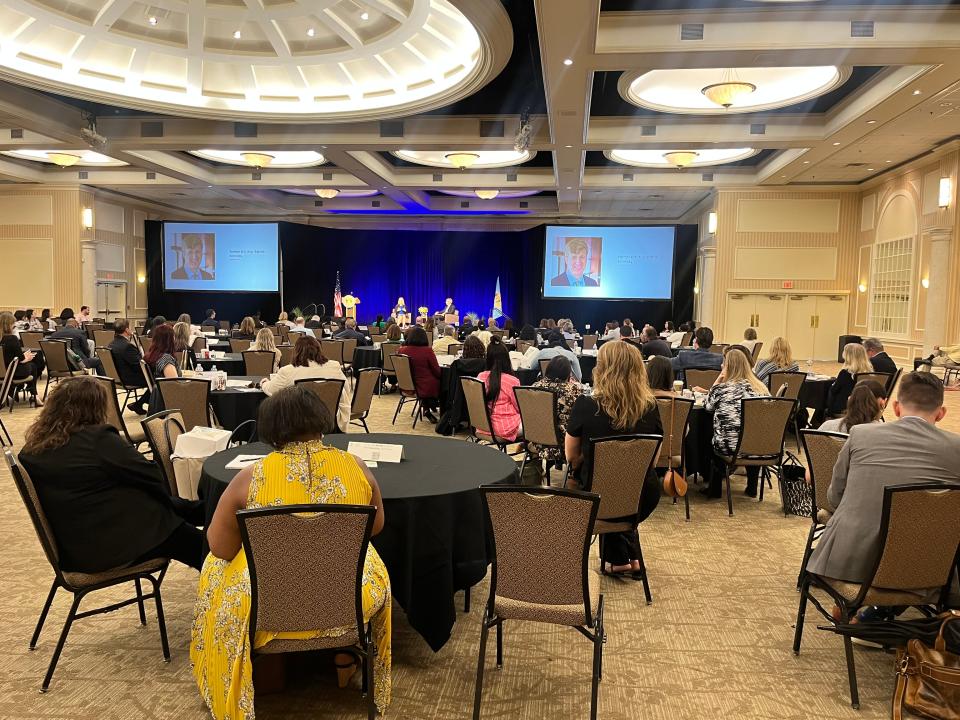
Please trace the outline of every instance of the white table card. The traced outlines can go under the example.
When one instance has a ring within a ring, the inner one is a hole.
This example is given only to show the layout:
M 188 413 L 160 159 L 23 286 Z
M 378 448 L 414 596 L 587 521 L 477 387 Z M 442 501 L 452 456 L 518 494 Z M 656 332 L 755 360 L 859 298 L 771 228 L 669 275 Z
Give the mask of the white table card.
M 349 442 L 347 452 L 355 455 L 365 461 L 398 463 L 401 462 L 403 455 L 403 445 L 359 442 Z

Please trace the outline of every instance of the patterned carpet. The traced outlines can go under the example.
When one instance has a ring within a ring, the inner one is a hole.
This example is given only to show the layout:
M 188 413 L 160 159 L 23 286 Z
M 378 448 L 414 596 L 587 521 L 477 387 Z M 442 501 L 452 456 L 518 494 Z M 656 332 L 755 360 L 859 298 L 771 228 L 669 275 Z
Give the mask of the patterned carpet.
M 729 518 L 724 502 L 706 502 L 692 490 L 692 522 L 683 522 L 683 506 L 664 501 L 640 530 L 655 602 L 646 606 L 639 582 L 603 579 L 608 635 L 598 717 L 673 720 L 700 718 L 762 719 L 855 718 L 870 720 L 888 717 L 893 673 L 893 656 L 865 648 L 855 648 L 863 709 L 850 709 L 841 641 L 836 636 L 815 629 L 816 619 L 808 612 L 803 654 L 796 658 L 790 650 L 798 599 L 794 584 L 809 521 L 781 515 L 776 490 L 761 504 L 742 496 L 744 477 L 735 477 L 735 517 Z M 36 652 L 26 647 L 52 576 L 5 465 L 0 470 L 0 534 L 6 547 L 0 562 L 0 718 L 200 719 L 208 716 L 192 681 L 187 651 L 197 574 L 180 566 L 172 567 L 162 588 L 172 654 L 171 664 L 163 663 L 154 612 L 148 611 L 148 627 L 140 628 L 134 607 L 77 622 L 71 634 L 48 694 L 37 693 L 69 603 L 65 592 L 56 601 Z M 589 713 L 591 645 L 574 630 L 519 622 L 505 626 L 505 668 L 496 672 L 492 645 L 488 657 L 482 717 L 516 720 L 583 718 Z M 393 653 L 393 703 L 386 717 L 409 719 L 470 717 L 472 705 L 482 607 L 487 589 L 486 582 L 474 589 L 472 613 L 460 616 L 450 642 L 435 655 L 409 627 L 395 605 Z M 292 656 L 285 692 L 257 697 L 259 718 L 360 718 L 365 712 L 359 691 L 336 689 L 332 660 L 326 655 Z M 35 411 L 20 405 L 2 418 L 19 446 Z M 389 431 L 396 396 L 375 397 L 371 431 Z M 952 394 L 948 401 L 955 413 L 943 427 L 960 428 L 960 404 Z M 401 417 L 393 431 L 409 432 L 410 421 Z M 818 370 L 830 372 L 837 366 L 824 363 Z

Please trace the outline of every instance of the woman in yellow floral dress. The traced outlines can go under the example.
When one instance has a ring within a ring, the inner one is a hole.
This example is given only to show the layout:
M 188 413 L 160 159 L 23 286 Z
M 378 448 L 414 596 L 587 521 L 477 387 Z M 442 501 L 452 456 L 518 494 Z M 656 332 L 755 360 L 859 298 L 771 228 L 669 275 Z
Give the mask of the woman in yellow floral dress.
M 258 428 L 261 439 L 279 449 L 236 475 L 221 498 L 207 532 L 211 552 L 202 567 L 189 656 L 200 692 L 216 720 L 248 720 L 254 718 L 254 698 L 250 636 L 251 589 L 246 556 L 243 552 L 236 511 L 246 508 L 307 503 L 368 504 L 377 507 L 373 530 L 374 536 L 383 528 L 384 518 L 379 486 L 367 467 L 353 455 L 322 445 L 321 437 L 334 426 L 329 413 L 320 400 L 305 388 L 291 387 L 265 400 L 260 409 Z M 372 623 L 376 653 L 374 661 L 374 698 L 380 713 L 386 709 L 391 696 L 391 600 L 389 578 L 382 560 L 371 543 L 365 559 L 362 596 L 365 621 Z M 254 650 L 275 639 L 303 639 L 347 633 L 350 627 L 331 631 L 282 633 L 258 631 L 253 641 Z

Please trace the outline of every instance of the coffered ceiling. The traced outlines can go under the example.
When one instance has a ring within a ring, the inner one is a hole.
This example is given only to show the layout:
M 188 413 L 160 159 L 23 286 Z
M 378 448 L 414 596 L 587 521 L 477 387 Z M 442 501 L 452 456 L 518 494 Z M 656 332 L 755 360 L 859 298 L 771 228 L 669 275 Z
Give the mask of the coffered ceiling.
M 546 222 L 681 222 L 718 188 L 762 187 L 847 190 L 899 166 L 956 144 L 960 131 L 960 1 L 857 0 L 5 0 L 0 15 L 0 182 L 81 184 L 143 205 L 161 216 L 183 218 L 266 218 L 334 225 L 521 227 Z M 704 88 L 734 84 L 728 108 Z

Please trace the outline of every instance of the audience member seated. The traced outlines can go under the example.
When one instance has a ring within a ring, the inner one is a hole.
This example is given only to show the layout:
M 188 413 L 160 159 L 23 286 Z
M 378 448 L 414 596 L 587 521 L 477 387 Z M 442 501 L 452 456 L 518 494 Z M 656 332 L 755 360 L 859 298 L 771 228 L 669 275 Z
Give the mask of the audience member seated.
M 897 367 L 895 363 L 885 351 L 882 342 L 875 338 L 869 337 L 861 341 L 867 356 L 875 372 L 879 372 L 888 373 L 892 375 L 896 373 Z
M 447 354 L 448 347 L 453 344 L 458 344 L 458 341 L 456 337 L 456 328 L 452 325 L 445 325 L 443 329 L 442 334 L 433 344 L 433 349 L 436 354 Z
M 578 382 L 582 381 L 581 367 L 578 358 L 575 353 L 568 348 L 563 333 L 555 329 L 549 332 L 546 338 L 547 342 L 547 347 L 539 350 L 531 363 L 531 367 L 535 369 L 539 369 L 541 359 L 551 359 L 559 355 L 567 358 L 571 365 L 572 371 Z
M 311 316 L 310 320 L 305 323 L 305 327 L 311 330 L 316 330 L 322 328 L 322 324 L 320 316 L 315 314 L 316 315 Z
M 51 316 L 51 312 L 49 308 L 43 308 L 40 319 L 41 330 L 55 330 L 57 326 L 55 320 Z
M 124 386 L 142 388 L 146 388 L 146 381 L 140 366 L 141 354 L 138 348 L 133 342 L 129 322 L 125 319 L 114 320 L 114 329 L 115 337 L 108 347 L 110 351 L 121 382 Z M 146 413 L 145 403 L 149 401 L 149 393 L 142 393 L 138 398 L 126 406 L 140 416 Z
M 659 334 L 660 337 L 666 339 L 675 332 L 674 324 L 671 321 L 667 320 L 664 324 L 663 330 Z
M 82 305 L 80 309 L 80 313 L 77 317 L 78 321 L 82 324 L 92 322 L 93 319 L 90 310 L 89 306 Z
M 444 435 L 451 435 L 465 426 L 469 418 L 460 381 L 460 377 L 476 377 L 486 369 L 486 350 L 481 342 L 475 337 L 469 337 L 463 342 L 462 355 L 451 364 L 446 388 L 447 398 L 447 407 L 437 426 L 436 433 Z
M 736 344 L 728 345 L 724 347 L 722 352 L 723 356 L 732 351 L 741 352 L 746 358 L 748 363 L 752 368 L 752 354 L 750 350 L 740 343 Z
M 409 357 L 411 369 L 418 396 L 425 415 L 432 423 L 437 423 L 438 419 L 434 411 L 438 409 L 439 403 L 441 370 L 435 353 L 430 346 L 426 332 L 422 327 L 413 326 L 408 330 L 405 344 L 400 348 L 398 352 Z
M 0 317 L 0 344 L 3 354 L 4 364 L 6 368 L 15 360 L 20 360 L 13 379 L 33 378 L 26 386 L 31 398 L 31 403 L 38 407 L 42 406 L 42 402 L 39 398 L 37 392 L 37 382 L 45 367 L 43 355 L 31 350 L 24 350 L 21 341 L 14 331 L 15 316 L 8 312 L 1 312 Z M 1 402 L 7 398 L 0 398 Z
M 55 340 L 68 340 L 70 349 L 78 356 L 80 362 L 84 368 L 92 368 L 100 375 L 105 374 L 100 360 L 93 354 L 91 346 L 93 342 L 88 340 L 85 332 L 80 329 L 75 318 L 71 318 L 66 321 L 65 325 L 49 335 L 46 339 Z
M 179 321 L 173 325 L 175 351 L 185 353 L 184 368 L 195 368 L 197 363 L 195 354 L 192 345 L 193 335 L 191 334 L 190 325 L 185 322 Z
M 606 324 L 604 334 L 598 338 L 598 341 L 616 340 L 620 339 L 620 329 L 617 321 L 612 321 L 607 323 Z
M 732 351 L 724 356 L 720 375 L 710 390 L 704 405 L 705 410 L 714 413 L 712 443 L 715 455 L 713 471 L 705 494 L 711 498 L 720 498 L 722 494 L 723 480 L 725 473 L 723 461 L 716 456 L 731 456 L 736 452 L 742 421 L 741 399 L 761 397 L 770 395 L 767 388 L 752 371 L 749 360 L 744 352 Z M 748 467 L 745 495 L 756 498 L 759 467 Z
M 854 376 L 859 373 L 866 373 L 873 372 L 874 368 L 867 356 L 864 346 L 858 343 L 848 343 L 844 348 L 842 354 L 843 364 L 827 395 L 827 413 L 834 417 L 842 415 L 845 410 L 848 398 L 854 386 Z
M 250 346 L 248 350 L 255 351 L 273 352 L 274 356 L 273 372 L 277 372 L 281 358 L 281 353 L 276 344 L 272 331 L 268 328 L 261 328 L 257 333 L 255 340 Z
M 305 320 L 302 316 L 298 316 L 295 320 L 295 324 L 290 330 L 290 332 L 299 333 L 308 337 L 314 338 L 316 337 L 313 329 L 306 327 Z
M 636 345 L 636 340 L 634 337 L 634 328 L 629 325 L 624 325 L 620 330 L 620 340 L 634 342 Z
M 390 323 L 386 329 L 385 335 L 388 342 L 400 342 L 402 339 L 402 334 L 399 326 L 395 323 Z
M 320 399 L 302 386 L 285 389 L 264 401 L 259 410 L 258 431 L 260 439 L 276 448 L 272 453 L 237 473 L 220 499 L 207 533 L 210 549 L 201 574 L 190 646 L 190 658 L 198 688 L 215 720 L 252 718 L 254 705 L 253 662 L 252 651 L 274 640 L 308 640 L 321 634 L 307 630 L 290 633 L 260 631 L 249 638 L 251 608 L 250 580 L 236 513 L 245 508 L 316 503 L 370 505 L 377 508 L 372 533 L 377 536 L 384 524 L 383 504 L 377 482 L 363 461 L 341 450 L 323 445 L 323 436 L 333 429 L 333 420 Z M 389 575 L 372 542 L 368 547 L 362 575 L 363 621 L 371 623 L 376 651 L 373 658 L 376 682 L 372 690 L 379 713 L 385 713 L 391 697 L 391 596 Z M 353 654 L 340 653 L 335 658 L 341 688 L 345 686 L 356 667 Z
M 245 316 L 242 320 L 238 328 L 231 333 L 231 338 L 234 339 L 254 341 L 256 337 L 257 328 L 254 319 L 249 316 Z
M 485 385 L 485 398 L 489 412 L 492 429 L 496 436 L 512 442 L 518 438 L 522 431 L 519 407 L 513 389 L 520 385 L 520 381 L 513 373 L 509 352 L 498 337 L 492 337 L 486 353 L 486 370 L 477 376 Z M 482 431 L 477 432 L 482 435 Z
M 723 355 L 709 352 L 709 348 L 713 345 L 714 336 L 712 330 L 708 327 L 702 327 L 695 330 L 692 350 L 680 350 L 678 355 L 671 360 L 674 371 L 678 379 L 685 380 L 685 369 L 689 368 L 708 369 L 720 369 L 723 362 Z
M 353 392 L 339 363 L 326 358 L 320 348 L 320 342 L 314 337 L 299 337 L 293 348 L 293 356 L 289 365 L 285 365 L 267 378 L 260 379 L 260 388 L 268 395 L 275 395 L 282 390 L 295 384 L 297 380 L 344 380 L 343 391 L 340 395 L 340 405 L 337 409 L 336 423 L 339 430 L 345 432 L 350 423 L 350 404 L 353 400 Z
M 471 317 L 468 316 L 464 318 L 459 330 L 459 337 L 462 343 L 468 336 L 474 333 L 477 328 L 474 327 Z
M 655 355 L 646 363 L 646 368 L 649 385 L 655 397 L 673 398 L 678 396 L 673 390 L 673 384 L 675 380 L 675 375 L 670 360 L 663 356 Z
M 527 343 L 527 347 L 522 354 L 519 350 L 515 351 L 519 357 L 520 367 L 526 369 L 533 367 L 533 363 L 539 352 L 539 339 L 535 328 L 530 325 L 526 325 L 521 329 L 518 340 Z
M 641 348 L 643 356 L 646 359 L 655 356 L 659 356 L 667 358 L 672 358 L 672 353 L 669 344 L 659 336 L 655 328 L 651 326 L 646 326 L 641 334 Z
M 164 315 L 156 315 L 148 324 L 149 329 L 148 336 L 153 338 L 156 330 L 160 327 L 166 326 L 168 325 L 167 320 Z
M 553 358 L 547 366 L 545 376 L 534 382 L 533 387 L 544 388 L 553 392 L 557 398 L 558 415 L 557 431 L 560 438 L 564 437 L 571 410 L 576 401 L 583 393 L 583 386 L 574 379 L 569 360 L 561 355 Z M 539 459 L 556 463 L 558 467 L 563 464 L 564 456 L 564 448 L 543 448 L 538 451 Z
M 751 353 L 751 358 L 755 346 L 759 342 L 756 329 L 752 327 L 747 327 L 744 331 L 743 338 L 739 344 L 747 349 L 748 352 Z
M 842 417 L 826 420 L 819 429 L 825 431 L 844 433 L 849 433 L 851 428 L 861 424 L 880 422 L 887 402 L 887 392 L 885 386 L 873 380 L 865 380 L 854 387 L 847 400 L 846 412 Z
M 624 318 L 624 319 L 621 325 L 621 332 L 626 328 L 630 328 L 630 336 L 634 336 L 634 337 L 638 334 L 630 318 Z
M 294 322 L 290 320 L 288 314 L 285 312 L 281 312 L 278 317 L 277 325 L 286 325 L 289 329 L 295 326 Z
M 154 328 L 151 345 L 143 358 L 155 379 L 182 377 L 181 369 L 175 358 L 175 340 L 173 330 L 169 325 L 164 324 Z M 152 414 L 165 409 L 159 388 L 155 388 L 151 395 L 149 402 L 149 412 Z
M 586 491 L 591 489 L 593 445 L 598 438 L 628 434 L 663 434 L 656 400 L 649 387 L 641 352 L 628 343 L 605 343 L 599 350 L 594 375 L 593 396 L 583 395 L 574 402 L 566 428 L 565 455 L 572 468 L 577 486 Z M 603 546 L 602 560 L 609 572 L 626 573 L 640 570 L 639 535 L 635 532 L 607 533 Z M 653 512 L 659 502 L 662 488 L 654 470 L 651 466 L 644 481 L 636 516 L 621 519 L 642 522 Z
M 573 324 L 571 320 L 565 320 L 561 326 L 561 330 L 566 340 L 577 340 L 577 334 Z
M 178 323 L 184 323 L 190 328 L 191 339 L 200 333 L 200 327 L 193 325 L 191 317 L 188 313 L 182 313 L 177 320 Z
M 205 320 L 201 323 L 201 327 L 216 331 L 219 327 L 219 321 L 216 320 L 216 313 L 214 309 L 211 308 L 206 310 L 205 315 Z
M 678 329 L 665 338 L 672 349 L 676 349 L 680 347 L 682 341 L 687 332 L 691 331 L 690 323 L 682 323 Z
M 36 486 L 37 495 L 56 539 L 61 568 L 70 572 L 97 573 L 161 557 L 170 558 L 199 570 L 202 558 L 202 533 L 195 525 L 203 523 L 203 505 L 171 496 L 155 463 L 148 461 L 106 421 L 108 395 L 103 385 L 92 378 L 78 377 L 65 380 L 52 389 L 47 403 L 28 432 L 19 458 Z
M 934 426 L 945 416 L 942 382 L 932 374 L 912 372 L 903 376 L 893 408 L 898 421 L 886 423 L 863 423 L 852 428 L 835 465 L 828 493 L 829 505 L 836 508 L 808 562 L 807 570 L 818 575 L 846 582 L 861 583 L 868 581 L 882 549 L 880 533 L 884 488 L 891 485 L 923 483 L 960 483 L 960 436 L 940 430 Z
M 491 317 L 488 321 L 486 328 L 481 325 L 473 332 L 471 334 L 479 339 L 483 343 L 485 347 L 489 347 L 490 341 L 492 334 L 491 330 L 497 329 L 496 321 Z
M 767 358 L 758 361 L 754 370 L 755 375 L 762 381 L 766 383 L 771 373 L 776 372 L 799 372 L 799 365 L 793 360 L 791 347 L 788 341 L 782 337 L 775 337 L 769 346 Z
M 28 324 L 28 330 L 41 332 L 47 329 L 46 324 L 38 318 L 34 317 L 34 311 L 31 307 L 25 310 L 25 318 Z
M 372 345 L 372 341 L 370 337 L 357 330 L 357 323 L 355 318 L 349 317 L 345 320 L 345 328 L 338 333 L 333 337 L 340 340 L 348 339 L 352 339 L 356 340 L 358 346 L 365 346 Z

